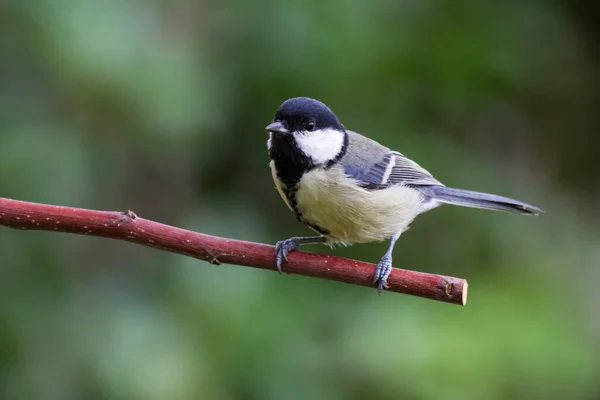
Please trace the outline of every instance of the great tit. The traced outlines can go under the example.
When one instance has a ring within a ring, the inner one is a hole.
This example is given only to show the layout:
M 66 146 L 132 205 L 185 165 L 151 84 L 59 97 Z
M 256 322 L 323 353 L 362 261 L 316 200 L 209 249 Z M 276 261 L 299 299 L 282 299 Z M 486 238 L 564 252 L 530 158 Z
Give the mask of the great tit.
M 320 234 L 312 237 L 294 237 L 276 243 L 276 263 L 280 274 L 282 259 L 287 260 L 288 253 L 304 244 L 324 243 L 328 245 L 361 243 L 390 240 L 389 248 L 377 265 L 373 281 L 380 295 L 392 270 L 392 252 L 396 241 L 417 215 L 444 204 L 505 211 L 534 216 L 543 210 L 517 200 L 496 195 L 446 187 L 418 164 L 397 151 L 393 151 L 373 140 L 345 128 L 333 111 L 322 102 L 306 97 L 290 98 L 280 105 L 271 124 L 266 127 L 269 137 L 267 144 L 272 175 L 276 187 L 286 205 L 294 212 L 298 220 Z

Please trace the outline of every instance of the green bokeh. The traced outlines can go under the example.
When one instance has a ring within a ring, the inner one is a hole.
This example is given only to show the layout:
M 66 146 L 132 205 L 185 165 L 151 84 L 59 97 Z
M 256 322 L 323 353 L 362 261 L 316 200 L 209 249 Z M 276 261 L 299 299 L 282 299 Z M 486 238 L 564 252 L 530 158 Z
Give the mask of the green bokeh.
M 425 399 L 600 398 L 600 296 L 595 286 L 600 280 L 598 213 L 600 179 L 598 90 L 600 81 L 599 22 L 596 2 L 406 1 L 174 1 L 9 0 L 0 4 L 0 197 L 108 210 L 133 210 L 144 217 L 206 233 L 268 243 L 309 232 L 296 221 L 275 192 L 269 171 L 264 128 L 283 99 L 301 95 L 315 97 L 330 105 L 348 128 L 365 133 L 414 159 L 449 186 L 493 192 L 522 199 L 548 211 L 538 219 L 446 206 L 418 218 L 396 247 L 395 262 L 399 267 L 463 277 L 470 281 L 469 305 L 460 307 L 388 293 L 378 298 L 375 290 L 266 271 L 207 263 L 117 241 L 68 235 L 0 229 L 0 399 Z M 333 250 L 336 254 L 376 262 L 387 246 L 382 243 Z

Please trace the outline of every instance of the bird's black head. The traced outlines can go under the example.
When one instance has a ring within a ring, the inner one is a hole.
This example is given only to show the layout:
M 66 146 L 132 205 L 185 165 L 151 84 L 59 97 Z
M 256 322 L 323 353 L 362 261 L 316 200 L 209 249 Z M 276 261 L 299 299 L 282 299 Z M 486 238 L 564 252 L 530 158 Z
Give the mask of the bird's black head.
M 287 100 L 281 104 L 274 117 L 274 122 L 280 122 L 289 132 L 310 131 L 329 129 L 333 129 L 343 131 L 344 127 L 330 108 L 321 102 L 307 97 L 295 97 Z
M 348 137 L 344 127 L 331 109 L 324 104 L 316 100 L 304 97 L 297 97 L 284 101 L 276 112 L 273 122 L 265 128 L 270 132 L 270 137 L 268 142 L 269 154 L 274 163 L 280 179 L 287 185 L 294 185 L 302 176 L 306 172 L 316 167 L 323 167 L 328 168 L 335 163 L 345 154 L 348 143 Z

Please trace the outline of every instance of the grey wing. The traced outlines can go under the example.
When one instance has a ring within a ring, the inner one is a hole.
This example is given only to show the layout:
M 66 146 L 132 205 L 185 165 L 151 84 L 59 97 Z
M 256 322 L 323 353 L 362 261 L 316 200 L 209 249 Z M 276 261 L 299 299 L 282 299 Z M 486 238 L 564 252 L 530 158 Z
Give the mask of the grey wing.
M 388 151 L 379 160 L 372 163 L 359 163 L 343 162 L 348 160 L 342 160 L 345 173 L 360 182 L 362 187 L 373 190 L 382 189 L 397 184 L 402 184 L 408 186 L 444 186 L 440 182 L 435 179 L 429 172 L 410 159 L 395 151 Z
M 382 189 L 397 184 L 403 184 L 407 186 L 444 186 L 431 175 L 431 174 L 416 163 L 398 152 L 392 151 L 388 148 L 371 139 L 352 131 L 347 130 L 349 141 L 348 151 L 339 162 L 347 175 L 359 181 L 363 187 L 372 190 Z

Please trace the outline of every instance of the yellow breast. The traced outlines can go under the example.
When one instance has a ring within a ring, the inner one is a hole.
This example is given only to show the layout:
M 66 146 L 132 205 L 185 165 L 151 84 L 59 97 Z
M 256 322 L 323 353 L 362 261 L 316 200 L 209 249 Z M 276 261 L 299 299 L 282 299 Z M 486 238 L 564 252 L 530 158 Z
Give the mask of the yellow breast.
M 357 182 L 345 175 L 341 167 L 334 167 L 328 170 L 317 168 L 305 174 L 298 184 L 295 196 L 297 210 L 306 222 L 324 228 L 330 233 L 326 235 L 333 242 L 354 242 L 358 243 L 385 240 L 397 233 L 403 232 L 421 210 L 421 195 L 415 190 L 398 185 L 382 190 L 371 191 L 357 187 Z M 293 209 L 283 191 L 282 185 L 277 178 L 274 166 L 272 166 L 273 177 L 279 192 L 289 208 Z

